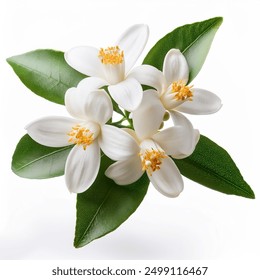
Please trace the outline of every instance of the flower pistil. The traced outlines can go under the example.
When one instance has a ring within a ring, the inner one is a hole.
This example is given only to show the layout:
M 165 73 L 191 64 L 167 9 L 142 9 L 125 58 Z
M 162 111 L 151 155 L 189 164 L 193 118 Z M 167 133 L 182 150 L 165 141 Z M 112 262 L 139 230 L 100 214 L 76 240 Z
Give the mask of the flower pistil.
M 94 140 L 93 133 L 88 129 L 87 128 L 80 125 L 75 125 L 77 126 L 72 127 L 72 129 L 68 134 L 70 137 L 68 141 L 69 142 L 78 145 L 82 145 L 84 150 L 86 150 L 87 146 L 89 146 L 93 141 Z
M 145 152 L 143 153 L 139 153 L 140 159 L 141 157 L 142 169 L 143 171 L 147 171 L 150 176 L 151 176 L 153 172 L 160 169 L 160 165 L 162 164 L 162 159 L 165 158 L 166 158 L 166 156 L 165 152 L 161 150 L 161 151 L 153 149 L 149 150 L 145 150 Z
M 189 86 L 185 85 L 182 81 L 177 81 L 179 82 L 173 82 L 172 85 L 172 93 L 176 94 L 174 96 L 174 97 L 176 100 L 181 101 L 187 100 L 192 101 L 193 94 L 191 89 L 192 89 L 193 86 Z
M 109 47 L 105 49 L 101 48 L 98 56 L 103 64 L 109 64 L 116 65 L 121 64 L 124 60 L 124 52 L 121 50 L 120 50 L 119 46 L 115 46 L 113 47 Z

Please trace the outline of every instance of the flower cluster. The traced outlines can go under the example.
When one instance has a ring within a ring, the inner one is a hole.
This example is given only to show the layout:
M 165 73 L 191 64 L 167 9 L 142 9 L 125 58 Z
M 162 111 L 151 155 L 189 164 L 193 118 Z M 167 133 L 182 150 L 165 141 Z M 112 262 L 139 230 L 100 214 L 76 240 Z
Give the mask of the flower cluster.
M 191 155 L 199 139 L 199 131 L 193 128 L 192 124 L 181 112 L 191 114 L 210 114 L 219 110 L 221 106 L 221 101 L 216 95 L 208 91 L 188 85 L 189 75 L 189 67 L 183 54 L 177 49 L 171 49 L 165 57 L 162 72 L 151 65 L 141 65 L 133 68 L 144 48 L 148 39 L 149 31 L 146 25 L 139 24 L 131 27 L 124 32 L 114 46 L 99 49 L 85 46 L 73 48 L 65 53 L 65 60 L 71 67 L 88 76 L 80 82 L 76 88 L 70 88 L 65 95 L 65 106 L 72 118 L 62 117 L 47 117 L 34 121 L 26 127 L 29 135 L 37 142 L 43 145 L 53 147 L 61 147 L 69 145 L 74 145 L 67 159 L 65 169 L 65 178 L 68 189 L 72 192 L 79 193 L 86 191 L 96 179 L 100 165 L 101 151 L 115 162 L 106 170 L 105 175 L 113 180 L 119 185 L 127 185 L 137 181 L 145 171 L 151 182 L 158 191 L 169 197 L 177 197 L 183 189 L 183 181 L 181 175 L 172 158 L 180 159 Z M 113 105 L 124 110 L 131 128 L 111 122 L 113 115 Z M 172 126 L 162 131 L 161 124 L 169 114 L 172 120 Z M 142 85 L 149 86 L 148 90 L 143 91 Z

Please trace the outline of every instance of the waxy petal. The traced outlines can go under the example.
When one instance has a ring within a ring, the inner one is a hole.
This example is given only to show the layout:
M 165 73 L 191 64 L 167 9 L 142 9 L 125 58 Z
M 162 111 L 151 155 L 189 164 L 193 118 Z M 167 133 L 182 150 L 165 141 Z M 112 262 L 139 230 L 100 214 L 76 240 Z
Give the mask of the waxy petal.
M 181 105 L 181 104 L 185 102 L 185 100 L 176 100 L 174 96 L 176 95 L 174 94 L 168 89 L 164 94 L 162 94 L 160 98 L 162 103 L 167 110 L 172 110 L 176 108 L 176 107 Z
M 150 180 L 153 185 L 159 192 L 168 197 L 177 197 L 182 191 L 184 186 L 182 177 L 177 167 L 173 161 L 173 160 L 168 157 L 167 157 L 162 160 L 161 168 L 158 170 L 154 171 L 151 175 L 147 174 Z
M 153 136 L 153 140 L 160 145 L 160 147 L 164 150 L 167 155 L 176 155 L 185 154 L 187 157 L 190 153 L 192 149 L 193 152 L 192 146 L 191 148 L 192 139 L 189 137 L 193 137 L 194 130 L 190 131 L 187 127 L 178 126 L 174 126 L 161 131 L 157 133 Z
M 137 143 L 133 137 L 130 134 L 123 130 L 113 126 L 109 125 L 105 125 L 100 129 L 102 130 L 101 134 L 99 138 L 99 144 L 102 150 L 107 156 L 113 160 L 125 160 L 134 155 L 138 155 L 139 151 L 139 147 Z
M 71 89 L 67 93 L 65 97 L 65 104 L 67 109 L 70 114 L 76 117 L 85 121 L 90 121 L 95 122 L 101 125 L 105 124 L 112 116 L 113 110 L 112 102 L 110 98 L 107 93 L 103 90 L 98 90 L 90 92 L 91 93 L 83 94 L 79 89 L 79 91 Z
M 171 154 L 173 158 L 179 159 L 184 158 L 192 154 L 195 148 L 200 136 L 200 134 L 198 130 L 193 128 L 193 126 L 189 120 L 182 114 L 178 112 L 174 111 L 170 111 L 170 114 L 175 126 L 180 126 L 185 129 L 186 138 L 176 151 L 172 154 Z
M 100 164 L 100 149 L 97 141 L 95 141 L 84 150 L 82 146 L 75 146 L 71 151 L 67 159 L 65 167 L 65 176 L 66 184 L 70 192 L 81 193 L 85 191 L 92 185 L 96 178 L 99 170 Z
M 159 95 L 161 95 L 166 89 L 167 85 L 166 80 L 162 72 L 160 71 L 156 68 L 152 66 L 148 65 L 141 65 L 137 67 L 136 67 L 129 73 L 128 77 L 132 77 L 136 79 L 140 84 L 150 86 L 157 90 Z
M 189 67 L 185 57 L 184 56 L 178 49 L 171 49 L 166 55 L 164 60 L 163 69 L 163 74 L 165 75 L 168 85 L 169 85 L 174 82 L 181 81 L 185 84 L 188 82 L 189 76 Z
M 186 113 L 191 114 L 198 115 L 211 114 L 217 112 L 222 106 L 221 99 L 215 94 L 209 91 L 202 89 L 194 88 L 193 91 L 193 96 L 192 101 L 187 101 L 181 104 L 180 106 L 176 107 L 176 110 Z
M 121 36 L 118 41 L 117 44 L 120 48 L 120 49 L 124 51 L 125 67 L 126 74 L 131 69 L 139 57 L 143 50 L 147 42 L 149 34 L 149 29 L 147 25 L 141 24 L 136 24 L 127 29 Z
M 97 77 L 89 77 L 80 81 L 77 87 L 77 89 L 81 90 L 83 92 L 90 92 L 99 89 L 104 86 L 108 84 L 107 83 L 104 79 Z
M 115 85 L 119 83 L 125 79 L 125 63 L 123 62 L 120 64 L 103 64 L 102 67 L 105 79 L 106 79 L 108 85 Z
M 140 140 L 137 136 L 136 132 L 132 129 L 128 128 L 122 128 L 122 130 L 123 130 L 132 136 L 138 144 L 139 145 L 140 144 Z
M 46 117 L 37 120 L 29 124 L 25 127 L 30 137 L 38 143 L 45 146 L 54 147 L 62 147 L 71 144 L 68 142 L 69 138 L 68 134 L 71 130 L 78 122 L 77 120 L 71 118 L 61 117 Z
M 85 111 L 88 118 L 95 122 L 99 123 L 101 125 L 105 124 L 110 118 L 112 118 L 113 111 L 113 107 L 111 99 L 105 90 L 96 90 L 98 91 L 94 91 L 89 94 L 88 99 L 85 105 Z
M 148 150 L 148 151 L 151 150 L 156 150 L 160 151 L 164 152 L 163 151 L 159 144 L 152 139 L 147 139 L 143 140 L 140 144 L 141 153 L 142 153 Z
M 128 159 L 123 161 L 118 161 L 115 163 L 109 166 L 105 173 L 105 175 L 115 181 L 116 184 L 121 185 L 127 185 L 135 182 L 141 177 L 144 172 L 145 171 L 142 171 L 141 161 L 139 157 L 137 156 L 133 156 Z
M 87 96 L 93 91 L 97 91 L 98 88 L 103 86 L 106 84 L 105 81 L 99 78 L 93 77 L 89 77 L 91 78 L 86 78 L 81 81 L 76 88 L 74 87 L 71 88 L 66 91 L 65 96 L 65 105 L 68 112 L 74 117 L 85 120 L 87 119 L 85 107 L 85 103 L 86 103 L 89 97 Z
M 87 90 L 83 90 L 78 88 L 74 88 L 74 87 L 67 90 L 64 99 L 66 108 L 70 115 L 78 119 L 85 120 L 86 120 L 86 117 L 84 107 L 82 107 L 82 99 L 87 97 L 87 96 L 90 92 Z
M 130 112 L 134 111 L 140 104 L 142 100 L 143 95 L 143 91 L 141 86 L 138 82 L 138 81 L 132 78 L 127 78 L 127 79 L 115 85 L 112 85 L 108 87 L 109 92 L 114 100 L 118 103 L 119 106 Z
M 134 127 L 137 135 L 140 140 L 151 137 L 155 133 L 157 132 L 163 120 L 163 117 L 165 113 L 165 110 L 162 104 L 156 91 L 154 90 L 148 90 L 144 92 L 142 103 L 132 114 Z
M 78 46 L 80 47 L 75 47 L 66 52 L 64 56 L 66 61 L 71 67 L 84 74 L 88 76 L 93 76 L 95 77 L 104 78 L 102 66 L 102 64 L 98 56 L 99 56 L 99 50 L 96 48 L 88 46 Z

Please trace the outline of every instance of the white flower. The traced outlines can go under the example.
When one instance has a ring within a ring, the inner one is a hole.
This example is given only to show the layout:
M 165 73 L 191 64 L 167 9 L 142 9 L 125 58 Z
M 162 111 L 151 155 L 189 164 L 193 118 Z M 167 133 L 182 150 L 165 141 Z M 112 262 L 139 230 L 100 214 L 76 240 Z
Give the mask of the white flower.
M 101 146 L 105 146 L 110 144 L 106 141 L 106 129 L 109 129 L 109 125 L 104 125 L 112 116 L 113 111 L 111 99 L 104 90 L 86 91 L 86 85 L 84 80 L 79 83 L 78 88 L 72 88 L 67 91 L 65 97 L 65 103 L 67 111 L 75 118 L 57 117 L 45 117 L 30 123 L 26 128 L 31 138 L 43 145 L 53 147 L 61 147 L 75 144 L 68 156 L 65 167 L 65 178 L 68 189 L 72 192 L 79 193 L 83 192 L 89 188 L 95 180 L 99 170 L 100 164 L 100 145 L 99 140 L 102 134 Z M 117 134 L 120 135 L 121 129 L 113 127 L 113 131 L 117 131 Z
M 151 95 L 155 94 L 159 97 L 154 102 L 154 108 L 163 106 L 167 110 L 169 111 L 173 119 L 176 120 L 175 112 L 178 111 L 185 113 L 200 115 L 201 114 L 209 114 L 214 113 L 221 108 L 221 101 L 218 96 L 213 93 L 203 89 L 195 88 L 192 86 L 187 85 L 189 77 L 189 68 L 185 56 L 177 49 L 171 49 L 166 55 L 164 60 L 162 72 L 152 66 L 146 65 L 142 65 L 134 69 L 130 76 L 138 80 L 142 84 L 148 85 L 156 89 L 146 90 L 144 94 Z M 134 111 L 133 116 L 135 126 L 142 123 L 143 127 L 147 125 L 141 122 L 146 121 L 139 114 L 140 118 L 136 117 Z M 145 108 L 139 108 L 146 105 L 143 103 L 138 109 L 142 109 L 142 114 L 146 113 Z
M 90 77 L 86 78 L 89 84 L 93 84 L 98 88 L 109 84 L 108 90 L 113 99 L 123 108 L 129 111 L 135 110 L 141 102 L 143 94 L 142 88 L 139 82 L 134 77 L 130 77 L 128 74 L 143 50 L 146 44 L 148 38 L 149 32 L 147 25 L 139 24 L 131 27 L 122 34 L 115 46 L 98 49 L 93 47 L 85 46 L 77 47 L 73 48 L 65 53 L 65 60 L 69 65 L 78 71 Z
M 174 158 L 182 158 L 190 155 L 193 151 L 199 138 L 199 134 L 197 130 L 193 131 L 192 137 L 189 135 L 190 131 L 184 126 L 175 126 L 158 132 L 158 122 L 150 122 L 149 126 L 144 133 L 138 130 L 134 131 L 126 128 L 124 138 L 116 133 L 110 135 L 110 146 L 103 150 L 110 158 L 117 161 L 110 166 L 105 172 L 106 176 L 114 180 L 117 184 L 122 185 L 130 184 L 138 180 L 146 170 L 146 172 L 151 182 L 158 191 L 164 195 L 170 197 L 177 197 L 183 189 L 183 181 L 180 173 L 173 160 L 167 155 L 170 155 Z M 144 135 L 147 137 L 139 139 L 138 135 Z M 142 117 L 153 119 L 153 115 Z M 177 115 L 182 121 L 182 115 L 177 113 Z M 118 145 L 122 146 L 120 150 L 117 149 Z M 188 121 L 185 117 L 184 121 Z M 123 149 L 124 154 L 121 153 Z M 128 155 L 126 156 L 127 151 Z

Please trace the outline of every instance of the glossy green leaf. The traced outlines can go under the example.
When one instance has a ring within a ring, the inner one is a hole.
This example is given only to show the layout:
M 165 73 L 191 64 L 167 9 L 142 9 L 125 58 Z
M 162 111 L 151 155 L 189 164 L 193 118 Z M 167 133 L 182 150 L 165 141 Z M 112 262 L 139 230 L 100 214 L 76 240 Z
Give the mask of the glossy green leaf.
M 152 65 L 161 70 L 163 65 L 164 58 L 167 53 L 170 49 L 175 48 L 180 49 L 186 58 L 189 65 L 190 71 L 189 81 L 193 80 L 200 70 L 206 58 L 215 34 L 217 31 L 223 20 L 221 17 L 217 17 L 203 21 L 185 25 L 177 28 L 158 41 L 154 46 L 149 52 L 143 62 L 143 64 L 147 64 Z
M 22 137 L 17 146 L 13 155 L 12 162 L 12 171 L 16 174 L 21 177 L 33 179 L 42 179 L 60 176 L 64 174 L 64 170 L 66 159 L 72 147 L 73 146 L 69 146 L 58 148 L 47 147 L 39 144 L 32 139 L 28 134 L 27 134 Z
M 78 72 L 69 66 L 65 61 L 63 52 L 59 51 L 43 49 L 41 50 L 37 50 L 8 58 L 7 61 L 10 64 L 14 71 L 26 87 L 38 95 L 50 101 L 60 104 L 64 104 L 64 95 L 68 88 L 77 86 L 80 80 L 86 77 L 86 76 Z
M 223 193 L 235 195 L 253 199 L 255 196 L 253 191 L 243 178 L 239 170 L 230 156 L 224 149 L 206 137 L 201 135 L 200 139 L 193 154 L 187 158 L 180 160 L 174 160 L 182 174 L 188 178 L 205 186 L 212 189 Z
M 114 230 L 124 222 L 137 208 L 142 201 L 147 191 L 149 181 L 146 174 L 138 181 L 128 186 L 120 186 L 116 184 L 110 179 L 105 176 L 104 173 L 107 167 L 113 162 L 105 156 L 103 156 L 101 162 L 101 167 L 97 178 L 93 185 L 85 192 L 77 195 L 77 218 L 74 245 L 77 248 L 81 247 L 98 238 Z

